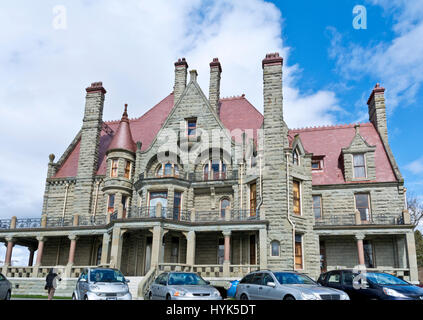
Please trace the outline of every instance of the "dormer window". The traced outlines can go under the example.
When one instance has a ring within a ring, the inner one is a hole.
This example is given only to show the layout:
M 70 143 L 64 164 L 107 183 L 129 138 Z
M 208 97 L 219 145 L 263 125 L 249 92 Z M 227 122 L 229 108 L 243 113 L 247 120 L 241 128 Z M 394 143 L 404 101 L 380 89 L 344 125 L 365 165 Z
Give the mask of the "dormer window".
M 188 119 L 187 122 L 187 133 L 188 137 L 195 137 L 196 135 L 197 123 L 197 119 Z
M 365 155 L 363 154 L 354 154 L 353 157 L 354 174 L 354 178 L 366 178 L 366 172 L 365 159 Z
M 296 149 L 294 149 L 292 154 L 293 162 L 294 165 L 299 165 L 299 157 L 298 150 Z
M 118 175 L 118 160 L 112 160 L 111 171 L 111 177 L 117 177 Z

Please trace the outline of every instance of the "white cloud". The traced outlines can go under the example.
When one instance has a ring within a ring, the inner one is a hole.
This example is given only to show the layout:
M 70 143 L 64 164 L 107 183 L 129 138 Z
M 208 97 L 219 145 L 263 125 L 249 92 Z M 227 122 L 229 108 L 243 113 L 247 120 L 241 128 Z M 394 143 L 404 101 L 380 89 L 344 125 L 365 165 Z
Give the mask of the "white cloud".
M 81 127 L 84 107 L 85 89 L 91 82 L 102 80 L 107 91 L 104 114 L 105 121 L 120 118 L 124 103 L 128 103 L 130 118 L 141 115 L 172 91 L 176 58 L 186 56 L 190 67 L 199 70 L 199 83 L 208 95 L 209 63 L 213 57 L 219 57 L 223 67 L 222 82 L 222 96 L 244 94 L 258 109 L 262 111 L 262 76 L 261 61 L 268 52 L 279 51 L 285 58 L 284 71 L 285 117 L 290 127 L 331 123 L 336 119 L 331 112 L 338 109 L 336 95 L 332 91 L 302 92 L 297 84 L 301 76 L 299 66 L 289 66 L 289 48 L 285 47 L 282 40 L 283 22 L 281 13 L 273 4 L 259 0 L 230 1 L 220 0 L 205 2 L 198 0 L 167 1 L 105 0 L 100 2 L 89 0 L 62 0 L 67 16 L 67 30 L 57 30 L 52 27 L 53 9 L 57 4 L 56 0 L 47 0 L 42 2 L 24 1 L 2 2 L 0 13 L 0 83 L 0 117 L 2 121 L 0 136 L 2 172 L 0 179 L 0 217 L 40 216 L 49 153 L 55 153 L 58 160 Z
M 423 157 L 421 158 L 416 160 L 412 162 L 405 166 L 405 168 L 409 171 L 410 171 L 414 174 L 422 174 L 423 172 Z
M 386 13 L 394 17 L 393 29 L 395 36 L 390 42 L 384 41 L 372 44 L 366 47 L 352 43 L 344 44 L 342 35 L 333 28 L 328 28 L 331 34 L 331 45 L 330 54 L 337 62 L 338 69 L 346 79 L 359 80 L 364 76 L 369 75 L 379 80 L 387 90 L 386 95 L 389 100 L 388 111 L 390 112 L 399 105 L 409 105 L 415 102 L 416 96 L 421 88 L 423 78 L 423 2 L 419 0 L 410 0 L 367 0 L 371 4 L 383 6 Z

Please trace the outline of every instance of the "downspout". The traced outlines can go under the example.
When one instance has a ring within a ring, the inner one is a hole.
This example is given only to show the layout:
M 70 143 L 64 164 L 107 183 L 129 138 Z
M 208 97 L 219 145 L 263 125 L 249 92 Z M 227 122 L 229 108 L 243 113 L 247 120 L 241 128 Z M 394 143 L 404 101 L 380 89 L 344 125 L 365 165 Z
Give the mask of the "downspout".
M 256 216 L 258 219 L 259 215 L 259 211 L 261 206 L 263 202 L 263 191 L 262 174 L 262 154 L 260 154 L 259 157 L 259 176 L 260 194 L 260 201 L 258 205 L 257 204 L 256 212 Z
M 65 195 L 63 207 L 62 218 L 64 221 L 65 215 L 67 200 L 69 185 L 69 183 L 66 183 Z
M 100 181 L 97 181 L 96 184 L 97 184 L 96 193 L 94 207 L 93 213 L 93 217 L 97 216 L 96 215 L 97 205 L 98 201 L 98 197 L 99 189 Z
M 290 191 L 289 184 L 290 186 L 289 177 L 289 153 L 286 153 L 286 176 L 287 196 L 287 218 L 292 227 L 292 231 L 293 251 L 293 270 L 295 270 L 295 223 L 291 220 L 290 215 L 290 199 L 289 194 L 290 196 Z

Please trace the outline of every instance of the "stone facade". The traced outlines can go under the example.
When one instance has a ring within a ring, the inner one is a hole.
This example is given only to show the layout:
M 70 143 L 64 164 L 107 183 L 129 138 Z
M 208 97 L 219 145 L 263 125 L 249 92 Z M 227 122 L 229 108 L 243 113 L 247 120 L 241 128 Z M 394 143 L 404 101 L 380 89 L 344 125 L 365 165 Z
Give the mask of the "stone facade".
M 193 270 L 207 277 L 239 277 L 252 270 L 264 268 L 304 272 L 315 278 L 326 269 L 367 264 L 369 268 L 389 270 L 412 281 L 418 280 L 413 234 L 406 208 L 404 183 L 388 144 L 385 105 L 382 88 L 376 86 L 369 100 L 369 118 L 371 123 L 349 128 L 355 132 L 336 151 L 336 164 L 330 168 L 329 153 L 310 152 L 306 134 L 302 130 L 291 131 L 283 119 L 282 58 L 278 54 L 268 54 L 262 63 L 263 75 L 264 115 L 260 115 L 250 104 L 242 111 L 258 123 L 255 127 L 229 128 L 241 115 L 228 116 L 228 102 L 235 109 L 244 98 L 220 99 L 220 83 L 222 68 L 217 57 L 210 65 L 210 82 L 208 98 L 197 83 L 198 73 L 192 69 L 187 83 L 188 64 L 184 58 L 175 62 L 175 81 L 172 107 L 152 137 L 147 137 L 150 129 L 138 128 L 137 124 L 142 118 L 128 120 L 126 108 L 121 121 L 103 123 L 102 116 L 106 91 L 100 83 L 93 83 L 87 90 L 83 127 L 57 164 L 50 155 L 43 206 L 43 216 L 39 228 L 0 229 L 0 241 L 38 248 L 39 258 L 30 271 L 35 276 L 39 275 L 41 266 L 63 266 L 68 276 L 78 276 L 81 266 L 108 265 L 119 268 L 128 276 L 145 276 L 151 270 Z M 367 194 L 369 219 L 364 221 L 360 216 L 355 198 L 355 194 Z M 354 175 L 354 154 L 364 154 L 366 176 L 357 179 Z M 318 176 L 328 176 L 337 170 L 342 172 L 323 184 Z M 159 105 L 146 114 L 152 122 L 156 121 Z M 315 171 L 316 157 L 329 164 Z M 320 215 L 316 216 L 315 196 L 320 196 Z M 373 132 L 380 143 L 370 143 L 369 136 Z M 363 251 L 372 255 L 372 261 L 360 255 Z M 336 136 L 339 129 L 326 127 Z M 257 130 L 252 134 L 247 134 L 249 129 Z M 6 260 L 5 273 L 10 269 Z

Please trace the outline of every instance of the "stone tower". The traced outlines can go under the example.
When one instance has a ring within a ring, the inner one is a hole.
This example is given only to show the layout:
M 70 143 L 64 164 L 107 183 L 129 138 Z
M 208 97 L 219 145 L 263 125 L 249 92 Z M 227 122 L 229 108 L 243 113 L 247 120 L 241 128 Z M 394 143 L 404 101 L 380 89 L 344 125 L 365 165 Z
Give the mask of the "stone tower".
M 286 191 L 287 187 L 286 166 L 285 154 L 284 149 L 289 146 L 287 135 L 288 135 L 288 129 L 283 119 L 282 67 L 284 61 L 277 52 L 272 54 L 267 54 L 262 63 L 263 71 L 264 118 L 263 128 L 264 132 L 264 153 L 263 192 L 263 201 L 262 208 L 265 213 L 265 218 L 270 221 L 268 235 L 267 250 L 269 250 L 269 245 L 272 240 L 278 240 L 282 248 L 286 248 L 285 252 L 277 258 L 273 259 L 268 262 L 269 267 L 280 268 L 288 268 L 293 265 L 291 227 L 287 219 L 287 195 Z
M 92 206 L 92 193 L 94 185 L 94 180 L 98 167 L 98 163 L 99 141 L 103 123 L 102 119 L 104 103 L 106 91 L 101 82 L 96 82 L 91 84 L 87 89 L 85 109 L 81 134 L 81 139 L 75 190 L 75 199 L 79 199 L 74 203 L 74 214 L 90 215 Z
M 134 142 L 130 127 L 127 110 L 127 104 L 126 106 L 117 130 L 110 144 L 106 153 L 107 157 L 107 166 L 106 177 L 104 181 L 103 191 L 106 193 L 107 208 L 113 207 L 113 212 L 117 210 L 118 214 L 118 218 L 125 218 L 127 213 L 127 208 L 129 207 L 133 190 L 133 180 L 135 165 L 135 153 L 137 149 L 136 145 Z M 113 201 L 113 205 L 110 205 L 111 201 Z M 110 199 L 112 196 L 113 200 Z

